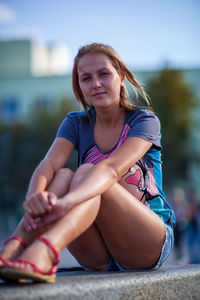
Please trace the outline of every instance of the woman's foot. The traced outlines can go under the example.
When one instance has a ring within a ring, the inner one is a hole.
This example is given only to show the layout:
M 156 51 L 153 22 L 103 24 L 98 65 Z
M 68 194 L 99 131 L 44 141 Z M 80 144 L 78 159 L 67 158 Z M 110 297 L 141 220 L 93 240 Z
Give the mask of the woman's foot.
M 6 260 L 16 259 L 19 255 L 21 255 L 24 250 L 26 247 L 26 246 L 22 239 L 18 237 L 11 237 L 10 239 L 6 241 L 4 245 L 2 250 L 0 252 L 0 267 L 4 266 Z
M 34 271 L 31 265 L 32 264 L 33 264 L 40 269 L 41 269 L 42 272 L 46 273 L 50 272 L 49 271 L 52 267 L 55 257 L 53 253 L 50 248 L 39 240 L 36 240 L 36 241 L 32 243 L 32 245 L 22 252 L 20 256 L 17 257 L 16 261 L 11 262 L 6 265 L 16 268 L 22 269 L 30 272 Z M 25 262 L 29 262 L 32 263 L 30 265 Z
M 29 280 L 45 282 L 54 282 L 56 277 L 55 274 L 59 260 L 58 253 L 54 247 L 46 238 L 42 237 L 38 237 L 33 244 L 23 251 L 22 255 L 21 255 L 15 260 L 11 260 L 7 262 L 1 273 L 2 280 L 9 281 L 7 280 L 24 281 Z

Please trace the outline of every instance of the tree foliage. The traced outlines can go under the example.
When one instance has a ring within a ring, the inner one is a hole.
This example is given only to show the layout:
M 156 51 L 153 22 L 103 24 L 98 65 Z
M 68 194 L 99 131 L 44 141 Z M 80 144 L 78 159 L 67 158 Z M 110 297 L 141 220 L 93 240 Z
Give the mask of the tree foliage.
M 192 109 L 194 109 L 195 101 L 194 93 L 184 80 L 182 71 L 178 70 L 164 69 L 154 77 L 150 79 L 147 85 L 147 91 L 151 98 L 153 109 L 160 119 L 161 123 L 163 152 L 163 172 L 166 183 L 171 183 L 176 178 L 186 178 L 187 174 L 187 161 L 188 159 L 186 149 L 186 143 L 192 124 L 193 119 L 192 116 Z

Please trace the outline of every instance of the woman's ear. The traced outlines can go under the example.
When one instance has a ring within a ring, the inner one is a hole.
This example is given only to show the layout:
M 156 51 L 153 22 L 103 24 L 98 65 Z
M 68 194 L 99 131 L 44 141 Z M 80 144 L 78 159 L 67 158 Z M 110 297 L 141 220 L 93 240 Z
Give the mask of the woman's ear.
M 124 84 L 125 79 L 125 75 L 123 74 L 120 75 L 121 79 L 121 86 L 125 85 Z

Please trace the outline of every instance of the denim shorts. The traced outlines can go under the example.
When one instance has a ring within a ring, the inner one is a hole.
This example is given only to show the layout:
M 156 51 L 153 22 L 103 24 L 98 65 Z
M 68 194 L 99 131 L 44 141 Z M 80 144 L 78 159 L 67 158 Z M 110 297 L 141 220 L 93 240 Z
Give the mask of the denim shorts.
M 167 224 L 165 224 L 165 232 L 166 230 L 165 240 L 162 248 L 160 257 L 158 261 L 153 267 L 146 269 L 139 269 L 135 270 L 125 269 L 118 263 L 116 259 L 111 256 L 110 260 L 106 269 L 102 271 L 127 271 L 125 272 L 132 271 L 130 272 L 135 271 L 137 272 L 142 271 L 152 271 L 157 269 L 161 267 L 162 265 L 166 260 L 169 256 L 173 248 L 174 240 L 174 235 L 173 230 L 171 226 Z M 95 271 L 82 265 L 80 266 L 83 267 L 84 270 L 89 271 Z

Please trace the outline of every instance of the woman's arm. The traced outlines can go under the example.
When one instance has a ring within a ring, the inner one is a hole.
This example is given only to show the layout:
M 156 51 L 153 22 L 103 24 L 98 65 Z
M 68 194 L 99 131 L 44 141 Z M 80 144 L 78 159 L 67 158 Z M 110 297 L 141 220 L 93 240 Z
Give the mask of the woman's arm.
M 44 158 L 34 172 L 30 181 L 26 197 L 28 197 L 32 194 L 38 192 L 44 191 L 47 187 L 51 181 L 56 171 L 65 166 L 74 148 L 73 144 L 69 141 L 66 139 L 62 138 L 58 137 L 60 138 L 56 138 L 54 142 Z
M 116 182 L 118 181 L 125 172 L 141 158 L 143 157 L 145 153 L 149 150 L 152 145 L 152 143 L 143 139 L 135 137 L 132 137 L 127 139 L 123 145 L 112 156 L 105 160 L 99 163 L 92 168 L 88 174 L 80 184 L 72 190 L 65 196 L 61 199 L 67 210 L 76 205 L 84 201 L 92 198 L 103 193 Z
M 44 215 L 41 220 L 34 225 L 36 229 L 55 221 L 75 206 L 83 202 L 103 193 L 119 180 L 124 173 L 128 169 L 138 161 L 148 150 L 152 145 L 152 143 L 140 138 L 132 137 L 127 139 L 123 145 L 110 157 L 94 166 L 87 174 L 87 175 L 79 185 L 73 188 L 69 193 L 59 200 L 56 204 L 52 206 L 52 213 Z
M 45 157 L 41 162 L 34 172 L 31 179 L 26 196 L 26 200 L 23 205 L 25 210 L 30 213 L 34 205 L 35 207 L 35 214 L 38 206 L 42 210 L 43 214 L 49 205 L 49 192 L 45 191 L 52 180 L 57 170 L 65 166 L 68 159 L 74 148 L 73 144 L 69 141 L 63 138 L 56 138 L 54 142 Z

